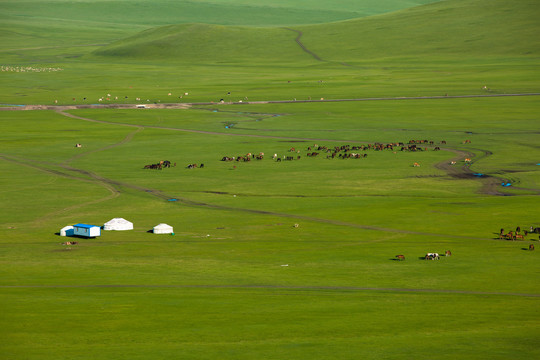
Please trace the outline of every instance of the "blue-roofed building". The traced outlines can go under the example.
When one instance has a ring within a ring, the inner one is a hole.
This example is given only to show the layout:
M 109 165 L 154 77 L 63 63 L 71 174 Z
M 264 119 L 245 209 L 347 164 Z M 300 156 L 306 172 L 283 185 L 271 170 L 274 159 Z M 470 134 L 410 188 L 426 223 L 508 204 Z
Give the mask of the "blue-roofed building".
M 75 236 L 92 237 L 96 237 L 101 235 L 101 227 L 99 226 L 79 223 L 74 225 L 73 224 L 74 234 Z

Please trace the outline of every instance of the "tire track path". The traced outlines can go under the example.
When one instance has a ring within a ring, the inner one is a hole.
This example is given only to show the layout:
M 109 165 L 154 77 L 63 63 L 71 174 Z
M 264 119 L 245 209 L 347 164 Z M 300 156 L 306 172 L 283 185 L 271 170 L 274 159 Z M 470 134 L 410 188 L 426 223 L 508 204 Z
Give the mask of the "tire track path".
M 0 285 L 0 289 L 55 289 L 62 288 L 77 289 L 86 288 L 88 289 L 97 288 L 120 289 L 124 288 L 147 289 L 239 289 L 243 290 L 248 289 L 271 290 L 298 291 L 316 291 L 315 296 L 320 292 L 346 293 L 347 294 L 361 292 L 375 292 L 416 293 L 422 293 L 470 295 L 510 296 L 519 297 L 540 297 L 540 294 L 516 293 L 481 291 L 442 289 L 401 288 L 367 287 L 343 286 L 326 286 L 262 285 L 158 285 L 116 284 L 106 285 L 100 285 Z
M 331 99 L 313 100 L 271 100 L 251 101 L 222 103 L 210 102 L 176 103 L 150 104 L 146 105 L 148 109 L 186 109 L 195 106 L 204 106 L 209 105 L 213 106 L 220 105 L 229 105 L 272 104 L 297 103 L 343 102 L 381 101 L 425 100 L 447 100 L 456 99 L 479 98 L 513 97 L 532 96 L 540 96 L 540 93 L 513 93 L 511 94 L 480 94 L 458 95 L 430 96 L 402 97 L 370 98 Z M 128 109 L 136 109 L 138 104 L 117 104 L 83 105 L 37 105 L 28 104 L 24 105 L 16 105 L 0 106 L 0 111 L 17 111 L 40 110 L 63 110 L 86 109 L 113 109 L 117 108 Z
M 295 40 L 296 42 L 300 47 L 303 51 L 312 56 L 312 57 L 318 61 L 324 62 L 326 60 L 321 59 L 318 55 L 306 48 L 306 47 L 300 40 L 303 34 L 303 32 L 301 31 L 289 28 L 284 28 L 284 29 L 297 33 L 297 36 Z

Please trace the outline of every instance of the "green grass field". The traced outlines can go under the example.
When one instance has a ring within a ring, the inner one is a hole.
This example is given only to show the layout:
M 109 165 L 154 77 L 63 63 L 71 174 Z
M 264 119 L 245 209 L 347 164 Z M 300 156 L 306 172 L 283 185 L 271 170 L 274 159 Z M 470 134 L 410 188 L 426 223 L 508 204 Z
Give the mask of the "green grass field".
M 538 6 L 535 1 L 334 1 L 210 1 L 1 1 L 0 30 L 0 174 L 0 359 L 375 359 L 532 359 L 540 357 L 538 233 L 517 241 L 499 240 L 499 229 L 540 227 L 540 210 L 539 77 Z M 80 222 L 101 225 L 117 216 L 134 222 L 133 232 L 102 231 L 102 236 L 67 247 L 58 233 L 62 227 Z M 346 160 L 314 148 L 405 143 L 426 139 L 425 151 L 353 149 L 367 157 Z M 184 109 L 71 108 L 67 105 L 114 104 L 160 104 L 184 102 Z M 54 110 L 11 111 L 10 105 L 63 105 Z M 225 162 L 221 158 L 263 152 L 264 160 Z M 178 166 L 160 170 L 143 170 L 143 166 L 168 159 Z M 174 226 L 174 236 L 148 232 L 160 222 Z M 422 260 L 426 252 L 453 253 L 436 261 Z M 359 99 L 363 101 L 300 102 L 321 99 Z M 460 98 L 456 95 L 529 95 Z M 374 98 L 437 97 L 440 98 L 378 100 Z M 252 103 L 287 99 L 287 103 Z M 195 162 L 205 168 L 186 169 Z

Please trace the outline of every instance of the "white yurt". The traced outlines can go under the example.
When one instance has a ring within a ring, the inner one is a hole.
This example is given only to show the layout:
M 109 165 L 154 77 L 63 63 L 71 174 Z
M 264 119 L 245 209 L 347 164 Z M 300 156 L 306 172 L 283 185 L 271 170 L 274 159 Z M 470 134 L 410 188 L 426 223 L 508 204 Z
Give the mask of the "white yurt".
M 153 233 L 158 234 L 172 234 L 173 232 L 173 227 L 169 225 L 162 223 L 158 225 L 157 224 L 154 228 L 153 226 Z
M 72 226 L 64 226 L 60 231 L 60 236 L 73 236 L 74 234 L 74 227 Z
M 103 229 L 106 230 L 116 230 L 120 231 L 129 230 L 133 230 L 133 223 L 126 220 L 122 218 L 114 218 L 109 221 L 105 223 Z

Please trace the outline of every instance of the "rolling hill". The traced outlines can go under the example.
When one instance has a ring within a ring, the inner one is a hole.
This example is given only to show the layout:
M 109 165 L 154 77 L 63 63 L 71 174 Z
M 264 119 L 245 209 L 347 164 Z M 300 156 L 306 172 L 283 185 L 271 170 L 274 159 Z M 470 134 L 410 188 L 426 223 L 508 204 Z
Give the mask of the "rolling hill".
M 539 32 L 540 4 L 532 0 L 525 0 L 509 3 L 502 0 L 452 0 L 424 5 L 383 15 L 325 24 L 294 27 L 294 30 L 303 32 L 300 40 L 306 49 L 301 48 L 295 41 L 298 34 L 287 28 L 259 28 L 202 24 L 184 24 L 153 28 L 113 43 L 96 51 L 94 55 L 123 58 L 160 59 L 179 62 L 203 61 L 207 63 L 238 62 L 243 63 L 264 61 L 273 62 L 313 62 L 315 58 L 335 62 L 347 62 L 394 57 L 417 57 L 446 58 L 481 57 L 493 55 L 502 56 L 522 56 L 533 57 L 540 54 Z

